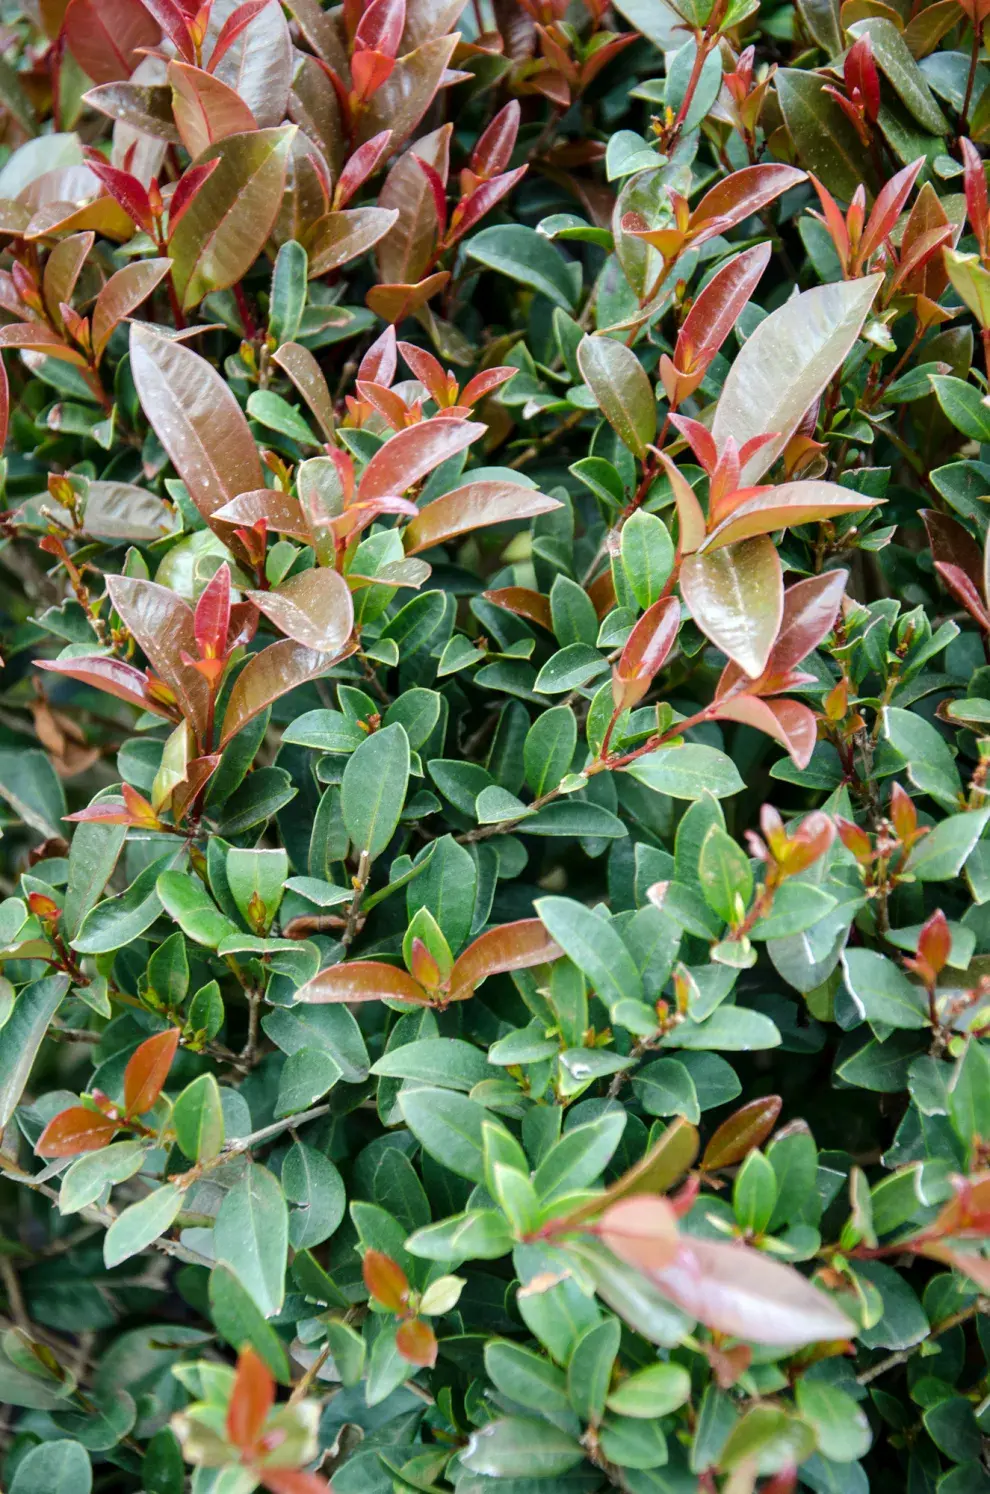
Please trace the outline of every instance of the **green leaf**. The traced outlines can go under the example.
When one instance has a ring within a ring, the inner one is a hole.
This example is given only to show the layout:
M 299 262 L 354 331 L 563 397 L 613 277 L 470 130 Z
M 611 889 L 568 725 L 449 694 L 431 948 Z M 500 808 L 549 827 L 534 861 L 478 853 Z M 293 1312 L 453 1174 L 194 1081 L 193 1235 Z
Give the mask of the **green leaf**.
M 892 960 L 874 950 L 857 948 L 845 950 L 843 964 L 846 986 L 861 1017 L 866 1020 L 901 1029 L 920 1029 L 929 1025 L 929 1017 L 927 999 L 924 990 L 911 982 Z
M 700 1120 L 701 1109 L 696 1087 L 689 1071 L 683 1064 L 673 1059 L 659 1059 L 646 1065 L 634 1075 L 632 1083 L 638 1101 L 647 1114 L 663 1116 L 680 1115 L 693 1124 Z
M 67 884 L 61 924 L 63 936 L 71 941 L 78 933 L 83 920 L 99 900 L 116 866 L 127 832 L 127 826 L 102 824 L 98 822 L 84 822 L 76 825 L 69 850 Z M 93 802 L 115 793 L 112 788 L 101 792 Z
M 287 1153 L 282 1165 L 281 1182 L 286 1199 L 291 1206 L 289 1216 L 289 1241 L 294 1251 L 314 1248 L 334 1234 L 344 1218 L 347 1200 L 343 1181 L 334 1163 L 316 1148 L 297 1141 Z
M 139 1140 L 125 1140 L 102 1147 L 99 1151 L 82 1155 L 73 1162 L 63 1176 L 59 1196 L 59 1211 L 63 1215 L 74 1213 L 97 1201 L 106 1186 L 125 1181 L 139 1171 L 147 1155 L 147 1143 Z
M 36 1057 L 52 1020 L 69 988 L 69 977 L 63 974 L 55 974 L 32 982 L 23 988 L 15 999 L 13 1009 L 0 1030 L 0 1131 L 6 1127 L 20 1101 Z
M 641 1370 L 622 1381 L 608 1397 L 607 1406 L 611 1411 L 636 1418 L 652 1418 L 665 1416 L 676 1410 L 687 1401 L 691 1393 L 691 1382 L 689 1373 L 682 1365 L 659 1363 Z
M 912 851 L 909 866 L 911 874 L 920 881 L 946 881 L 957 876 L 980 840 L 990 815 L 990 808 L 947 817 L 936 825 Z
M 228 1265 L 266 1319 L 280 1311 L 284 1298 L 288 1240 L 288 1211 L 281 1187 L 271 1172 L 258 1164 L 250 1164 L 241 1180 L 234 1184 L 223 1199 L 214 1228 L 214 1244 L 218 1263 Z
M 943 412 L 953 425 L 968 438 L 983 443 L 990 441 L 990 411 L 985 404 L 978 389 L 964 380 L 946 375 L 930 375 L 930 382 Z
M 565 704 L 550 708 L 539 716 L 528 731 L 523 748 L 523 754 L 526 780 L 534 795 L 539 796 L 555 788 L 570 769 L 577 743 L 577 724 L 572 709 Z
M 341 1079 L 342 1069 L 332 1055 L 320 1048 L 303 1047 L 290 1054 L 281 1072 L 274 1110 L 277 1119 L 304 1111 L 320 1100 Z
M 466 1449 L 460 1453 L 460 1462 L 471 1472 L 498 1478 L 546 1479 L 560 1476 L 585 1458 L 581 1444 L 550 1423 L 523 1417 L 507 1417 L 489 1423 L 471 1435 Z
M 686 743 L 682 745 L 663 747 L 636 760 L 623 771 L 649 788 L 677 799 L 699 800 L 707 793 L 721 799 L 737 793 L 745 786 L 732 759 L 719 750 L 700 744 Z
M 932 93 L 928 83 L 900 30 L 887 17 L 874 16 L 854 22 L 847 29 L 853 38 L 868 35 L 876 65 L 923 130 L 934 135 L 946 135 L 950 128 Z
M 349 760 L 343 774 L 341 810 L 348 834 L 353 844 L 373 860 L 385 850 L 396 828 L 404 804 L 410 768 L 409 743 L 404 729 L 396 724 L 373 733 L 358 747 Z
M 602 1420 L 606 1398 L 621 1337 L 621 1326 L 618 1319 L 610 1316 L 581 1335 L 574 1347 L 567 1367 L 567 1389 L 571 1405 L 582 1421 L 596 1425 Z
M 249 1343 L 279 1382 L 289 1384 L 292 1378 L 286 1353 L 280 1339 L 240 1280 L 227 1266 L 219 1265 L 210 1273 L 209 1290 L 209 1305 L 210 1315 L 221 1337 L 238 1352 Z
M 484 1174 L 482 1125 L 488 1114 L 482 1105 L 455 1091 L 424 1086 L 401 1090 L 398 1099 L 399 1109 L 410 1130 L 429 1155 L 443 1167 L 474 1182 L 482 1182 Z
M 173 1184 L 166 1184 L 125 1209 L 111 1225 L 104 1238 L 104 1260 L 106 1267 L 110 1269 L 144 1250 L 168 1230 L 182 1206 L 184 1196 L 182 1190 Z
M 656 516 L 639 509 L 628 518 L 621 531 L 621 561 L 623 570 L 639 606 L 645 610 L 659 599 L 673 569 L 675 554 L 672 540 L 664 522 Z
M 215 1078 L 211 1073 L 201 1075 L 185 1088 L 176 1099 L 172 1114 L 178 1144 L 187 1157 L 194 1162 L 210 1161 L 218 1155 L 224 1143 L 224 1122 L 220 1092 Z
M 719 825 L 712 825 L 702 844 L 698 868 L 698 875 L 704 897 L 709 906 L 727 923 L 739 922 L 739 914 L 747 908 L 754 889 L 754 879 L 749 859 L 735 841 Z
M 875 185 L 873 168 L 864 158 L 861 143 L 855 129 L 834 99 L 825 92 L 824 80 L 815 73 L 794 68 L 781 68 L 775 75 L 776 90 L 785 124 L 796 151 L 799 163 L 818 177 L 829 191 L 848 202 L 862 181 L 873 191 Z
M 623 343 L 604 336 L 585 336 L 578 347 L 577 360 L 583 378 L 612 427 L 637 458 L 642 459 L 656 432 L 657 407 L 651 384 L 636 354 Z
M 268 316 L 268 329 L 277 346 L 294 341 L 298 333 L 307 298 L 308 258 L 304 247 L 294 240 L 288 240 L 280 246 L 273 269 Z
M 179 870 L 167 874 L 163 869 L 177 859 L 177 853 L 171 852 L 147 864 L 124 894 L 111 897 L 96 905 L 84 918 L 72 947 L 81 954 L 101 954 L 124 947 L 146 931 L 163 910 L 156 883 L 163 877 L 171 876 L 184 883 L 189 880 Z
M 866 1414 L 849 1393 L 838 1386 L 804 1376 L 796 1382 L 795 1397 L 800 1416 L 814 1428 L 819 1449 L 824 1456 L 839 1464 L 852 1462 L 866 1456 L 872 1441 L 872 1432 Z
M 575 305 L 574 285 L 564 259 L 547 239 L 532 229 L 516 223 L 484 229 L 465 243 L 464 251 L 468 257 L 535 290 L 566 311 L 570 311 Z
M 61 821 L 66 811 L 65 793 L 58 775 L 44 752 L 33 749 L 0 748 L 0 796 L 23 822 L 45 839 L 58 838 L 63 834 Z
M 220 912 L 199 880 L 176 871 L 166 871 L 157 878 L 156 895 L 161 904 L 190 939 L 215 950 L 223 940 L 239 932 L 235 924 Z
M 78 1442 L 70 1440 L 46 1441 L 28 1450 L 18 1463 L 10 1488 L 10 1494 L 88 1494 L 92 1487 L 92 1468 L 88 1454 Z
M 573 900 L 556 897 L 547 897 L 535 902 L 536 911 L 552 937 L 588 978 L 594 988 L 609 1007 L 624 999 L 641 1002 L 643 994 L 642 980 L 632 956 L 619 934 L 610 922 L 590 914 L 587 908 Z

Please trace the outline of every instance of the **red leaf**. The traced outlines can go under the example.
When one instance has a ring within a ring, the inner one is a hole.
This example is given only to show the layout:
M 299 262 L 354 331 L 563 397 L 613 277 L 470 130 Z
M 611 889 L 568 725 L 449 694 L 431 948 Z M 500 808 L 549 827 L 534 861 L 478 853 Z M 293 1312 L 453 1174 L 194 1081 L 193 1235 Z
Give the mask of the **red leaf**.
M 675 1212 L 667 1200 L 654 1194 L 640 1194 L 622 1199 L 605 1210 L 600 1221 L 599 1233 L 606 1246 L 623 1260 L 645 1272 L 651 1272 L 668 1264 L 675 1258 L 678 1247 L 678 1232 Z
M 502 108 L 485 130 L 475 146 L 471 159 L 471 170 L 476 176 L 488 178 L 504 171 L 508 165 L 516 142 L 521 116 L 521 107 L 518 101 L 513 100 Z
M 744 1244 L 683 1237 L 675 1259 L 666 1266 L 646 1272 L 649 1278 L 676 1306 L 717 1332 L 759 1343 L 794 1347 L 815 1342 L 846 1340 L 857 1330 L 841 1309 L 793 1268 L 775 1261 L 765 1254 Z
M 1 454 L 6 443 L 9 426 L 10 408 L 10 398 L 9 383 L 4 360 L 0 355 L 0 452 Z
M 371 1296 L 382 1306 L 393 1312 L 402 1311 L 408 1299 L 409 1283 L 405 1273 L 399 1265 L 388 1255 L 375 1249 L 368 1249 L 362 1259 L 362 1274 L 364 1282 Z
M 867 119 L 876 121 L 880 109 L 881 99 L 879 78 L 873 55 L 870 35 L 866 33 L 856 39 L 846 55 L 843 71 L 844 81 L 850 93 L 858 92 L 865 108 Z
M 434 166 L 412 152 L 412 158 L 425 177 L 429 187 L 436 223 L 436 237 L 441 240 L 446 232 L 447 210 L 445 183 Z
M 953 516 L 933 510 L 920 510 L 925 524 L 934 562 L 948 565 L 959 569 L 966 575 L 980 598 L 984 601 L 984 561 L 983 552 L 968 530 Z
M 805 768 L 810 760 L 817 738 L 817 727 L 814 714 L 807 706 L 796 700 L 788 698 L 764 700 L 749 694 L 742 694 L 716 704 L 713 710 L 717 719 L 732 720 L 761 730 L 781 743 L 799 768 Z
M 467 232 L 522 180 L 529 168 L 525 165 L 482 183 L 458 204 L 453 215 L 447 243 L 454 244 Z
M 89 167 L 99 178 L 109 193 L 134 223 L 150 234 L 154 234 L 154 220 L 147 191 L 136 177 L 109 164 L 101 155 L 97 161 L 98 152 L 91 152 L 87 158 Z
M 196 195 L 219 165 L 222 158 L 218 155 L 207 162 L 189 167 L 179 180 L 169 200 L 168 235 L 170 239 Z
M 680 623 L 680 605 L 676 598 L 667 597 L 652 604 L 633 627 L 613 672 L 613 699 L 617 709 L 625 709 L 638 703 L 647 692 L 654 677 L 665 661 L 676 639 Z
M 786 165 L 770 164 L 745 167 L 720 181 L 707 192 L 690 217 L 691 239 L 697 243 L 699 231 L 709 226 L 713 234 L 739 223 L 773 201 L 789 188 L 807 179 L 803 171 Z
M 968 138 L 963 137 L 960 141 L 964 164 L 964 184 L 968 218 L 970 227 L 978 241 L 981 257 L 986 257 L 988 241 L 988 204 L 985 168 L 978 150 Z
M 223 57 L 239 36 L 272 0 L 245 0 L 228 16 L 221 27 L 207 66 L 207 71 L 214 74 Z
M 139 1116 L 150 1110 L 157 1100 L 165 1083 L 178 1046 L 180 1034 L 177 1028 L 171 1027 L 146 1040 L 135 1050 L 127 1064 L 124 1077 L 125 1112 L 130 1116 Z
M 299 989 L 295 1001 L 319 1004 L 341 1002 L 358 1002 L 387 999 L 413 1002 L 420 1005 L 429 1003 L 429 995 L 405 970 L 380 962 L 358 960 L 332 966 L 320 972 Z
M 172 41 L 180 55 L 187 61 L 195 64 L 195 48 L 188 24 L 181 8 L 174 0 L 141 0 L 145 8 L 158 22 L 166 36 Z
M 400 1355 L 408 1362 L 416 1366 L 432 1368 L 435 1364 L 438 1350 L 438 1344 L 432 1327 L 423 1319 L 415 1318 L 404 1321 L 399 1325 L 396 1336 L 396 1347 Z
M 941 577 L 947 588 L 968 611 L 981 628 L 990 632 L 990 616 L 985 606 L 981 595 L 968 576 L 960 567 L 936 560 L 934 568 Z
M 386 129 L 362 144 L 353 153 L 344 166 L 337 181 L 333 199 L 333 208 L 337 210 L 345 206 L 354 194 L 373 173 L 388 153 L 393 131 Z
M 406 15 L 405 0 L 373 0 L 363 13 L 354 38 L 354 51 L 371 50 L 379 52 L 390 58 L 396 58 L 405 23 Z
M 427 351 L 405 342 L 397 344 L 404 360 L 415 376 L 441 408 L 448 404 L 450 393 L 448 375 L 435 357 Z
M 394 379 L 397 365 L 396 338 L 394 327 L 389 326 L 374 342 L 363 357 L 358 370 L 358 379 L 378 384 L 389 389 Z
M 177 710 L 170 710 L 150 693 L 147 677 L 137 668 L 110 657 L 95 655 L 59 660 L 34 660 L 35 667 L 63 674 L 82 683 L 90 685 L 116 697 L 166 719 L 175 720 L 178 715 Z
M 673 361 L 678 370 L 690 373 L 700 365 L 707 367 L 734 326 L 742 310 L 752 295 L 765 269 L 771 254 L 771 244 L 765 243 L 743 252 L 722 268 L 698 295 L 679 332 Z
M 318 1474 L 301 1470 L 275 1469 L 258 1468 L 257 1472 L 264 1487 L 272 1494 L 332 1494 L 331 1486 Z
M 141 49 L 156 47 L 161 35 L 159 27 L 139 0 L 71 0 L 64 17 L 63 32 L 68 47 L 79 66 L 97 85 L 127 80 L 140 59 Z
M 940 973 L 948 961 L 951 950 L 951 935 L 946 917 L 941 909 L 937 909 L 925 923 L 920 932 L 918 943 L 918 956 L 926 961 L 936 975 Z
M 552 632 L 552 618 L 549 598 L 531 589 L 520 587 L 508 587 L 483 592 L 484 599 L 495 605 L 535 623 Z
M 459 397 L 461 405 L 472 406 L 513 377 L 518 370 L 510 367 L 500 366 L 481 371 L 470 379 L 461 392 Z
M 833 627 L 843 599 L 848 573 L 842 569 L 811 577 L 785 590 L 781 623 L 764 673 L 757 682 L 749 687 L 751 693 L 770 694 L 785 686 L 780 682 L 812 652 Z M 718 695 L 727 695 L 744 677 L 739 667 L 729 663 L 719 683 Z
M 374 50 L 355 52 L 351 62 L 351 69 L 355 93 L 360 100 L 366 101 L 372 97 L 391 75 L 395 66 L 394 60 L 384 53 Z
M 858 263 L 865 263 L 880 247 L 893 229 L 925 160 L 922 156 L 900 171 L 883 186 L 877 197 L 858 250 Z
M 274 1380 L 268 1367 L 250 1345 L 245 1345 L 239 1354 L 235 1378 L 227 1413 L 226 1424 L 227 1437 L 234 1446 L 246 1452 L 252 1450 L 258 1442 L 266 1419 L 275 1401 Z
M 358 498 L 363 502 L 394 494 L 402 494 L 449 457 L 455 455 L 486 434 L 487 427 L 477 423 L 453 421 L 435 418 L 399 432 L 388 440 L 371 458 L 361 478 L 358 489 Z
M 196 606 L 194 617 L 194 628 L 196 641 L 202 659 L 223 658 L 225 654 L 231 612 L 230 579 L 229 566 L 225 563 L 220 566 L 203 591 Z
M 85 1152 L 99 1150 L 110 1143 L 121 1122 L 80 1105 L 71 1107 L 59 1113 L 47 1124 L 38 1141 L 35 1150 L 39 1157 L 52 1159 L 72 1156 Z
M 485 978 L 493 974 L 531 967 L 552 961 L 560 957 L 561 951 L 538 918 L 514 922 L 491 929 L 477 938 L 455 961 L 449 983 L 451 1001 L 466 999 Z
M 496 523 L 526 519 L 557 509 L 558 501 L 531 488 L 497 479 L 481 479 L 442 495 L 425 506 L 403 532 L 403 543 L 407 554 L 414 554 L 433 547 L 470 530 Z M 447 420 L 443 424 L 463 428 L 466 422 Z
M 783 1104 L 780 1096 L 772 1095 L 757 1099 L 741 1107 L 724 1121 L 714 1132 L 705 1149 L 701 1163 L 702 1169 L 712 1170 L 729 1166 L 743 1161 L 750 1151 L 763 1143 L 775 1126 Z

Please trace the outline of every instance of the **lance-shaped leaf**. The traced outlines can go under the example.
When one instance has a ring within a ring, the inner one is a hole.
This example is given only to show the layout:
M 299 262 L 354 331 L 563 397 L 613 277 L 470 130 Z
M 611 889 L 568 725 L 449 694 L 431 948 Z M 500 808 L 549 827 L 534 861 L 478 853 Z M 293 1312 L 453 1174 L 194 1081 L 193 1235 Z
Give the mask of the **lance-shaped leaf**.
M 239 1355 L 235 1377 L 229 1401 L 225 1426 L 228 1439 L 236 1447 L 250 1453 L 258 1443 L 266 1419 L 275 1402 L 274 1379 L 269 1369 L 249 1344 L 245 1344 Z
M 707 230 L 718 232 L 741 222 L 772 202 L 785 191 L 805 180 L 805 173 L 794 167 L 778 164 L 768 164 L 745 167 L 723 178 L 708 191 L 691 214 L 691 239 L 696 242 L 711 235 Z
M 524 520 L 560 508 L 559 501 L 523 485 L 495 479 L 483 479 L 447 493 L 427 504 L 403 531 L 403 543 L 408 555 L 431 548 L 467 531 L 497 523 Z M 410 427 L 410 434 L 424 427 Z M 464 422 L 443 422 L 460 426 Z
M 36 1156 L 47 1159 L 64 1158 L 102 1149 L 110 1143 L 121 1122 L 80 1104 L 59 1112 L 45 1127 L 36 1145 Z
M 636 354 L 623 343 L 608 337 L 586 335 L 578 346 L 577 361 L 583 378 L 612 427 L 637 458 L 642 459 L 656 432 L 656 402 L 650 382 Z
M 788 588 L 785 592 L 781 624 L 765 671 L 752 688 L 755 693 L 770 694 L 779 689 L 787 688 L 787 677 L 818 645 L 834 625 L 845 591 L 848 573 L 841 569 L 805 579 Z M 737 665 L 729 663 L 719 682 L 717 696 L 728 695 L 744 678 Z
M 448 983 L 451 1001 L 466 999 L 483 980 L 494 974 L 528 968 L 558 959 L 563 952 L 550 935 L 540 919 L 525 919 L 490 929 L 475 940 L 455 961 Z
M 116 326 L 142 304 L 170 270 L 170 260 L 163 258 L 135 261 L 115 273 L 101 290 L 93 309 L 91 323 L 91 337 L 95 359 L 100 359 Z
M 221 743 L 222 747 L 245 725 L 281 695 L 321 675 L 351 649 L 330 653 L 313 650 L 288 638 L 273 644 L 252 656 L 235 681 L 224 716 Z
M 90 231 L 72 235 L 58 242 L 49 254 L 42 279 L 42 295 L 48 314 L 60 333 L 64 333 L 65 324 L 61 309 L 63 303 L 71 304 L 78 279 L 95 242 L 95 234 Z
M 856 1329 L 841 1308 L 793 1268 L 773 1260 L 768 1255 L 740 1243 L 682 1237 L 673 1259 L 664 1259 L 670 1243 L 665 1235 L 656 1253 L 658 1263 L 654 1265 L 642 1239 L 629 1245 L 621 1235 L 609 1235 L 608 1243 L 613 1252 L 637 1268 L 683 1311 L 717 1332 L 756 1343 L 795 1347 L 816 1342 L 848 1339 Z
M 173 116 L 184 146 L 194 160 L 216 142 L 233 135 L 256 131 L 257 122 L 246 104 L 235 90 L 207 71 L 174 59 L 168 66 L 168 79 L 173 94 Z
M 435 37 L 398 59 L 389 77 L 374 93 L 357 129 L 360 143 L 387 129 L 392 129 L 392 146 L 395 150 L 408 138 L 425 113 L 436 94 L 460 36 L 455 34 Z
M 263 519 L 268 527 L 277 533 L 287 534 L 308 544 L 312 543 L 312 535 L 308 521 L 297 498 L 281 490 L 260 488 L 242 493 L 215 511 L 214 519 L 231 526 L 249 527 Z
M 659 600 L 649 607 L 636 623 L 625 644 L 621 655 L 613 670 L 613 698 L 616 709 L 625 709 L 638 703 L 648 691 L 653 678 L 662 666 L 675 642 L 680 622 L 680 605 L 676 598 L 668 597 Z
M 753 727 L 765 733 L 781 743 L 799 768 L 805 768 L 810 760 L 817 740 L 817 727 L 814 713 L 800 701 L 784 697 L 766 700 L 751 694 L 740 694 L 718 703 L 712 712 L 718 719 L 731 720 Z
M 20 351 L 39 352 L 63 362 L 69 363 L 81 368 L 86 368 L 86 360 L 80 352 L 64 343 L 56 332 L 40 323 L 13 323 L 0 327 L 0 348 L 11 348 Z
M 184 309 L 195 307 L 209 292 L 233 286 L 248 271 L 263 248 L 281 207 L 287 161 L 297 127 L 291 125 L 234 135 L 211 147 L 198 164 L 217 158 L 219 163 L 191 201 L 169 240 L 169 254 L 173 264 L 173 283 Z
M 690 555 L 685 558 L 680 575 L 681 592 L 698 626 L 713 643 L 751 677 L 758 677 L 765 668 L 783 616 L 783 580 L 779 556 L 770 538 L 762 536 L 710 553 Z
M 164 1086 L 178 1047 L 180 1033 L 177 1028 L 171 1027 L 142 1042 L 128 1061 L 124 1074 L 124 1098 L 127 1115 L 140 1116 L 153 1107 Z
M 181 598 L 165 587 L 140 578 L 114 576 L 107 578 L 107 588 L 114 606 L 160 678 L 172 689 L 183 713 L 198 735 L 202 734 L 209 711 L 209 685 L 200 673 L 182 662 L 183 653 L 192 658 L 197 657 L 192 610 Z
M 532 589 L 521 587 L 507 587 L 482 592 L 484 599 L 495 605 L 538 624 L 548 631 L 552 631 L 552 613 L 548 597 Z
M 296 996 L 296 1002 L 318 1003 L 359 1002 L 389 999 L 425 1004 L 429 1003 L 430 997 L 421 985 L 403 969 L 380 962 L 357 960 L 332 966 L 320 972 L 299 989 Z
M 307 404 L 320 425 L 328 441 L 332 441 L 334 434 L 334 422 L 333 403 L 326 380 L 313 354 L 299 344 L 290 342 L 282 345 L 273 356 L 273 361 L 285 372 Z
M 705 538 L 706 526 L 705 514 L 693 489 L 686 479 L 666 453 L 660 452 L 660 459 L 667 474 L 674 494 L 679 530 L 678 547 L 681 555 L 690 555 L 699 549 Z
M 374 206 L 330 212 L 317 221 L 307 235 L 305 246 L 309 257 L 309 277 L 313 278 L 326 274 L 365 253 L 382 239 L 396 223 L 398 215 L 395 210 Z
M 353 608 L 350 591 L 344 578 L 336 571 L 322 568 L 309 570 L 291 577 L 274 590 L 248 592 L 247 596 L 287 637 L 308 648 L 330 654 L 338 653 L 348 641 L 353 625 Z
M 748 339 L 730 368 L 717 406 L 712 432 L 720 451 L 730 435 L 740 448 L 753 437 L 770 431 L 777 436 L 751 456 L 740 477 L 741 485 L 752 485 L 771 467 L 807 410 L 817 400 L 854 345 L 871 306 L 882 277 L 873 274 L 862 279 L 819 286 L 789 299 L 765 319 Z
M 708 555 L 736 542 L 796 525 L 857 513 L 876 506 L 880 500 L 866 498 L 834 483 L 810 480 L 786 483 L 764 490 L 738 504 L 727 518 L 712 531 L 701 548 Z
M 211 73 L 237 92 L 261 128 L 279 126 L 286 117 L 295 59 L 288 26 L 281 4 L 274 0 L 252 13 L 246 26 L 239 26 L 239 15 L 244 9 L 239 0 L 213 0 L 204 52 L 209 52 L 208 65 Z
M 84 73 L 97 84 L 107 84 L 128 79 L 138 63 L 142 49 L 155 47 L 161 39 L 160 27 L 140 0 L 71 0 L 64 17 L 64 37 L 70 51 Z
M 152 695 L 145 673 L 132 666 L 109 656 L 93 655 L 71 657 L 64 660 L 35 660 L 35 667 L 61 674 L 98 689 L 145 710 L 169 720 L 175 720 L 175 712 Z
M 49 1025 L 69 987 L 69 977 L 60 973 L 31 982 L 20 991 L 6 1022 L 0 1030 L 0 1127 L 6 1127 L 20 1101 L 36 1057 L 48 1030 Z
M 223 503 L 241 493 L 264 488 L 264 475 L 247 420 L 231 390 L 210 363 L 178 342 L 166 341 L 141 324 L 134 324 L 130 332 L 131 370 L 143 410 L 200 512 L 208 520 Z
M 936 569 L 950 589 L 976 617 L 974 606 L 987 617 L 985 593 L 984 555 L 979 546 L 962 524 L 953 517 L 934 510 L 922 510 L 923 516 Z
M 320 4 L 320 0 L 286 0 L 286 8 L 295 20 L 302 34 L 316 55 L 329 64 L 343 80 L 348 77 L 347 57 L 334 22 Z
M 358 499 L 363 503 L 403 493 L 445 460 L 463 450 L 486 433 L 487 427 L 478 423 L 436 417 L 396 433 L 371 458 L 358 484 Z
M 437 225 L 430 185 L 419 163 L 430 165 L 443 182 L 447 182 L 450 140 L 454 126 L 447 124 L 416 142 L 415 156 L 411 151 L 400 156 L 390 170 L 379 196 L 379 207 L 393 209 L 399 214 L 395 228 L 379 244 L 376 254 L 381 280 L 393 284 L 415 283 L 427 270 L 436 247 Z
M 698 294 L 678 334 L 674 360 L 678 369 L 690 373 L 700 367 L 707 367 L 735 325 L 742 310 L 752 295 L 769 261 L 772 245 L 765 243 L 744 251 L 724 266 Z
M 760 1147 L 774 1128 L 782 1107 L 780 1096 L 771 1095 L 756 1099 L 741 1107 L 724 1121 L 712 1135 L 704 1151 L 701 1164 L 702 1168 L 710 1170 L 732 1166 L 742 1161 L 754 1147 Z

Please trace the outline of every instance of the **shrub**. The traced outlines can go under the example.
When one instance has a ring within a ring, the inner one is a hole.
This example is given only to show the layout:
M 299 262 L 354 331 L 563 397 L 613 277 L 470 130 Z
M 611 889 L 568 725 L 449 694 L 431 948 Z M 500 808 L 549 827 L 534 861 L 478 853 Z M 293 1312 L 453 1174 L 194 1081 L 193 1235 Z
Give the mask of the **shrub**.
M 351 0 L 329 12 L 317 0 L 49 0 L 3 10 L 0 306 L 4 627 L 0 767 L 6 846 L 0 977 L 0 1378 L 9 1494 L 298 1494 L 505 1493 L 985 1490 L 990 1209 L 990 587 L 984 562 L 989 484 L 990 223 L 981 143 L 990 138 L 983 2 L 660 0 Z

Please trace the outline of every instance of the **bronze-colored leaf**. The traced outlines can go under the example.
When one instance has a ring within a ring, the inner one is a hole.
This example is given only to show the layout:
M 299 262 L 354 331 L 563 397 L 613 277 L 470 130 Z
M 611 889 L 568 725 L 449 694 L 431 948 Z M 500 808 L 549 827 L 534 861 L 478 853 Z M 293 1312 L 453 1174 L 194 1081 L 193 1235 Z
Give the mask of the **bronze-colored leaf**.
M 100 359 L 115 328 L 144 302 L 170 270 L 170 260 L 163 258 L 135 261 L 118 271 L 109 279 L 96 300 L 91 319 L 91 333 L 94 357 Z
M 766 535 L 718 550 L 686 556 L 680 578 L 682 594 L 697 624 L 710 640 L 751 677 L 759 677 L 766 665 L 781 622 L 784 590 L 780 560 L 772 541 Z
M 296 996 L 297 1002 L 317 1003 L 356 1002 L 391 999 L 429 1005 L 430 998 L 423 988 L 405 970 L 379 962 L 358 960 L 339 964 L 323 970 L 299 989 Z
M 403 532 L 404 547 L 409 555 L 430 548 L 467 531 L 493 524 L 527 519 L 560 508 L 559 501 L 528 487 L 501 480 L 481 480 L 456 489 L 436 499 L 424 507 Z
M 244 726 L 277 698 L 300 685 L 318 677 L 353 649 L 348 648 L 332 653 L 316 651 L 286 638 L 251 656 L 235 682 L 225 712 L 220 746 L 224 745 Z
M 526 919 L 496 927 L 479 936 L 455 961 L 449 981 L 450 1000 L 460 1000 L 470 996 L 478 984 L 490 975 L 539 965 L 558 959 L 562 952 L 539 919 Z
M 387 210 L 380 207 L 366 207 L 327 213 L 315 223 L 307 237 L 306 246 L 309 256 L 309 274 L 311 278 L 326 274 L 365 253 L 383 238 L 395 224 L 397 216 L 394 210 Z
M 173 115 L 185 148 L 194 159 L 198 157 L 217 141 L 232 135 L 257 130 L 257 122 L 248 107 L 237 93 L 225 83 L 205 70 L 175 59 L 168 64 L 168 80 L 172 90 Z
M 344 578 L 338 572 L 324 568 L 314 568 L 291 577 L 274 590 L 248 592 L 247 596 L 286 636 L 310 649 L 330 654 L 336 654 L 348 640 L 353 626 L 353 609 L 350 590 Z
M 203 675 L 182 661 L 183 651 L 191 658 L 198 657 L 192 611 L 183 599 L 165 587 L 143 579 L 120 575 L 107 577 L 107 588 L 114 607 L 149 660 L 156 673 L 173 691 L 185 717 L 201 740 L 209 713 L 209 688 Z

